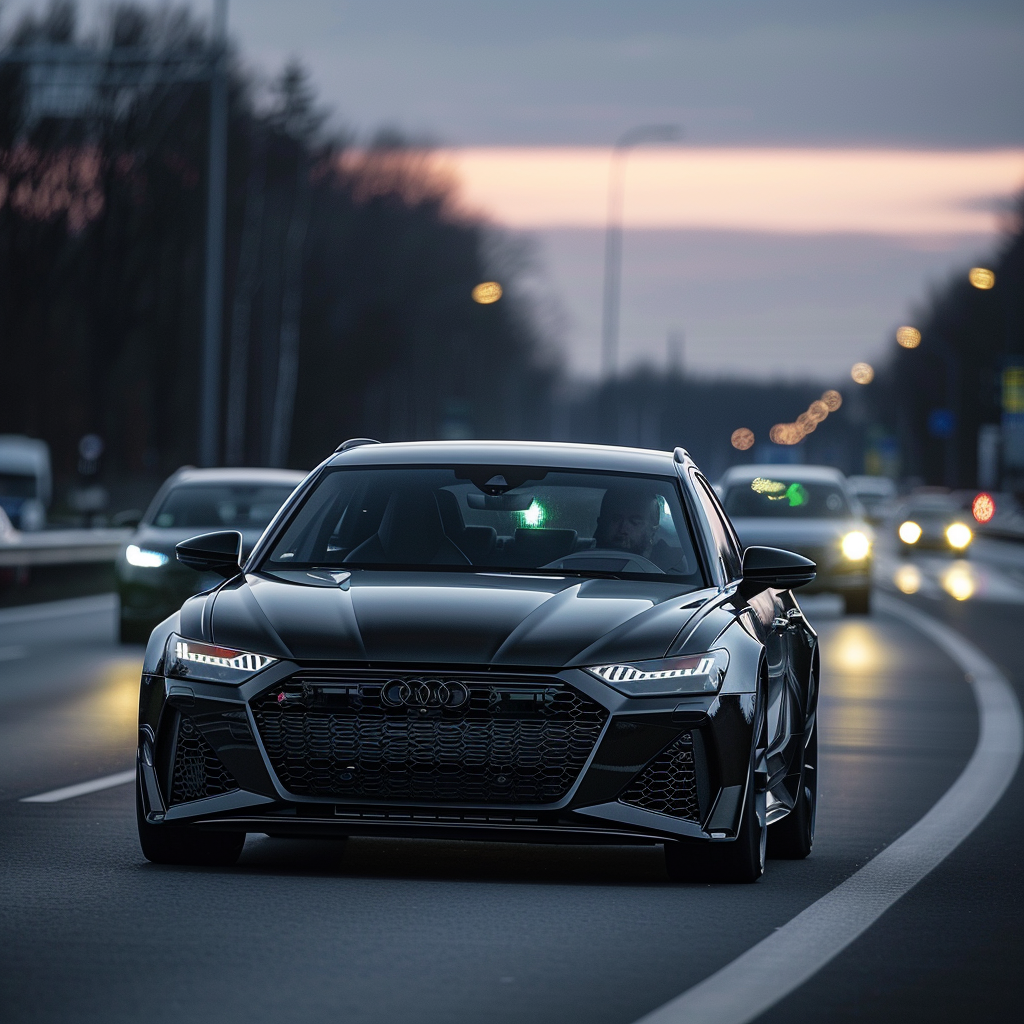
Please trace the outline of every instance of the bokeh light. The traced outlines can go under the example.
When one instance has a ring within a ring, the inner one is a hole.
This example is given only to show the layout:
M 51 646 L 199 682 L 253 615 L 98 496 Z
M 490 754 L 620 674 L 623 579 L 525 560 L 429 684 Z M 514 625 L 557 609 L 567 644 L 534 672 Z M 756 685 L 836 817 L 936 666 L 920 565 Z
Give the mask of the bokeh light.
M 988 290 L 994 287 L 995 283 L 995 275 L 993 271 L 989 269 L 981 267 L 973 267 L 969 272 L 968 279 L 971 285 L 980 290 Z
M 922 575 L 919 568 L 912 564 L 902 564 L 897 569 L 894 575 L 894 583 L 901 592 L 908 595 L 917 593 L 921 589 Z
M 898 530 L 898 536 L 903 543 L 910 545 L 917 543 L 922 534 L 922 529 L 919 524 L 911 520 L 907 520 L 902 523 Z
M 837 390 L 825 390 L 821 397 L 821 401 L 825 404 L 829 412 L 835 412 L 842 406 L 842 396 Z
M 851 369 L 851 378 L 858 384 L 863 385 L 867 385 L 874 379 L 875 373 L 873 368 L 870 364 L 863 362 L 857 362 Z
M 981 492 L 973 499 L 972 506 L 972 512 L 973 516 L 978 523 L 987 523 L 991 521 L 996 511 L 996 504 L 994 498 L 989 494 L 985 492 Z
M 503 290 L 500 284 L 495 281 L 487 281 L 479 284 L 474 287 L 472 291 L 472 299 L 479 304 L 492 304 L 498 301 L 503 296 Z
M 973 537 L 972 533 L 969 527 L 962 523 L 952 523 L 945 531 L 946 537 L 950 545 L 955 549 L 962 550 L 970 544 Z
M 913 349 L 919 346 L 921 342 L 921 334 L 919 330 L 911 326 L 901 326 L 896 332 L 896 341 L 901 346 L 908 349 Z
M 943 574 L 941 581 L 944 590 L 957 601 L 966 601 L 974 595 L 976 587 L 969 563 L 962 561 L 958 561 Z
M 731 434 L 731 445 L 735 448 L 742 451 L 750 449 L 755 442 L 755 435 L 749 428 L 738 428 Z

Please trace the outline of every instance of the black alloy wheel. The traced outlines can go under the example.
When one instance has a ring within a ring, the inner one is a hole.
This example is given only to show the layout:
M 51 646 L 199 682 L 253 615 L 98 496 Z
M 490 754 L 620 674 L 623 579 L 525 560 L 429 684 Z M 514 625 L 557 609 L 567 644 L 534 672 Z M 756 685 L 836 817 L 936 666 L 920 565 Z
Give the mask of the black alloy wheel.
M 245 843 L 245 832 L 206 832 L 195 829 L 153 824 L 146 822 L 143 807 L 141 777 L 137 770 L 136 789 L 136 805 L 139 840 L 146 860 L 159 864 L 210 866 L 230 866 L 236 863 Z
M 769 827 L 768 853 L 774 859 L 804 859 L 811 853 L 813 846 L 816 812 L 817 782 L 817 730 L 815 722 L 809 739 L 804 748 L 798 797 L 793 809 L 787 816 Z
M 739 833 L 734 841 L 726 843 L 670 842 L 665 843 L 666 870 L 672 881 L 747 884 L 757 882 L 764 873 L 767 839 L 766 812 L 767 782 L 766 754 L 767 750 L 767 726 L 766 703 L 760 699 L 757 739 L 751 758 Z

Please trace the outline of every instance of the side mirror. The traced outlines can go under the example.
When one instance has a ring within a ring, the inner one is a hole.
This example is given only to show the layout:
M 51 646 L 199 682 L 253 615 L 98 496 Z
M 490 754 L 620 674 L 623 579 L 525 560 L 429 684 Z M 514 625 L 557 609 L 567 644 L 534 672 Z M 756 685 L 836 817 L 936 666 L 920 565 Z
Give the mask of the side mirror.
M 811 583 L 816 577 L 816 563 L 794 552 L 769 547 L 751 546 L 746 548 L 743 555 L 740 591 L 744 596 L 750 597 L 767 589 L 789 590 Z
M 175 548 L 177 560 L 190 568 L 203 572 L 214 572 L 229 579 L 239 574 L 242 543 L 242 534 L 237 531 L 224 531 L 200 535 L 178 543 Z

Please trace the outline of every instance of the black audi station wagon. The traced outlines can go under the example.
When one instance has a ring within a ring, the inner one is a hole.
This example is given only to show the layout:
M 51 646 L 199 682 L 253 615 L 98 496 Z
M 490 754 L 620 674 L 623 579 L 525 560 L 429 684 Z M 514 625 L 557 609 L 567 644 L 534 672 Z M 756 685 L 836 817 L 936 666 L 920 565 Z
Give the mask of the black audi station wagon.
M 816 798 L 817 639 L 790 591 L 814 578 L 814 563 L 788 551 L 740 545 L 716 494 L 686 453 L 570 444 L 507 442 L 378 443 L 362 439 L 346 442 L 296 489 L 241 565 L 241 534 L 228 530 L 180 542 L 176 557 L 187 566 L 225 578 L 155 628 L 148 645 L 141 685 L 137 805 L 144 856 L 161 863 L 232 864 L 249 833 L 301 837 L 391 836 L 580 843 L 663 844 L 670 878 L 751 882 L 761 877 L 766 853 L 798 859 L 811 852 Z

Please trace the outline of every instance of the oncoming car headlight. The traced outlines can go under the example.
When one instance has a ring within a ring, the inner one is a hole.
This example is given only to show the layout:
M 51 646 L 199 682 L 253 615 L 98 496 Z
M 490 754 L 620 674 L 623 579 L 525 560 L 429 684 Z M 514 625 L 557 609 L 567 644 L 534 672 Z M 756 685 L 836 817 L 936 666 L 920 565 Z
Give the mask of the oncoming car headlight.
M 143 548 L 133 544 L 128 544 L 125 550 L 126 561 L 131 565 L 137 567 L 158 568 L 168 563 L 169 555 Z
M 962 523 L 957 522 L 948 526 L 945 532 L 946 538 L 951 547 L 961 550 L 967 547 L 971 542 L 973 537 L 972 532 L 969 527 Z
M 716 650 L 708 653 L 654 660 L 637 661 L 588 667 L 587 671 L 623 694 L 634 697 L 647 697 L 713 693 L 719 689 L 728 665 L 728 651 Z
M 277 659 L 267 656 L 185 639 L 172 633 L 168 639 L 165 651 L 165 675 L 176 678 L 240 684 L 274 663 Z
M 920 538 L 922 534 L 922 529 L 919 524 L 911 520 L 907 520 L 902 523 L 898 530 L 899 539 L 906 544 L 915 544 Z
M 871 542 L 867 535 L 861 531 L 855 530 L 844 535 L 841 541 L 841 549 L 845 558 L 851 561 L 861 561 L 867 557 L 871 548 Z

